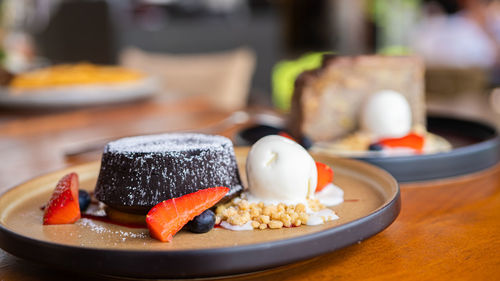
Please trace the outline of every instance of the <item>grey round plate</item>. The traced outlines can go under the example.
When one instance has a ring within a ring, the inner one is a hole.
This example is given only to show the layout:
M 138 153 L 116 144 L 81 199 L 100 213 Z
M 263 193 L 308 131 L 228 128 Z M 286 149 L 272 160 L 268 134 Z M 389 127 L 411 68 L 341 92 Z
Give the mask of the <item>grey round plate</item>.
M 149 237 L 147 229 L 132 229 L 102 222 L 83 219 L 74 224 L 64 225 L 43 226 L 41 206 L 47 201 L 59 178 L 73 170 L 79 174 L 81 188 L 90 190 L 94 188 L 99 168 L 99 161 L 73 167 L 36 178 L 14 188 L 0 196 L 0 247 L 14 255 L 40 263 L 73 271 L 115 276 L 143 278 L 188 278 L 221 276 L 259 271 L 307 259 L 339 249 L 363 240 L 380 232 L 394 221 L 400 211 L 400 196 L 398 184 L 387 172 L 363 162 L 346 159 L 338 159 L 326 156 L 317 156 L 317 160 L 329 164 L 335 171 L 335 183 L 344 189 L 346 202 L 332 208 L 341 218 L 318 226 L 305 226 L 272 230 L 242 231 L 238 232 L 217 228 L 205 234 L 195 234 L 183 231 L 176 234 L 172 242 L 162 243 Z M 244 165 L 247 150 L 235 149 L 239 165 Z
M 447 152 L 433 154 L 395 157 L 355 157 L 355 159 L 362 160 L 378 166 L 388 171 L 400 182 L 411 182 L 438 179 L 462 175 L 479 171 L 493 166 L 500 161 L 500 138 L 497 131 L 493 126 L 483 122 L 448 117 L 434 116 L 430 116 L 427 120 L 427 126 L 429 131 L 435 134 L 443 137 L 452 144 L 453 149 Z

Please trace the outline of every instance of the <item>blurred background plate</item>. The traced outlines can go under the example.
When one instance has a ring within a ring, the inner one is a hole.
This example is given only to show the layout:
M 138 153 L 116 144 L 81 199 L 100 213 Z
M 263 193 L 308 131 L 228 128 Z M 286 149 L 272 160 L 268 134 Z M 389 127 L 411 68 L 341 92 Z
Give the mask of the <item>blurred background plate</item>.
M 137 82 L 119 83 L 108 85 L 101 84 L 74 86 L 46 88 L 38 90 L 27 90 L 24 92 L 16 94 L 10 93 L 8 89 L 4 88 L 0 88 L 0 106 L 12 108 L 49 108 L 72 107 L 78 107 L 126 102 L 148 98 L 152 96 L 158 89 L 158 81 L 153 77 L 148 77 Z
M 438 179 L 462 175 L 482 170 L 491 167 L 500 161 L 500 138 L 495 127 L 484 122 L 462 119 L 453 117 L 435 116 L 427 116 L 427 125 L 429 132 L 444 138 L 450 142 L 453 148 L 451 151 L 433 154 L 405 156 L 382 157 L 373 155 L 368 150 L 366 155 L 361 156 L 357 154 L 350 157 L 358 160 L 362 160 L 378 166 L 388 171 L 400 182 L 411 182 Z M 265 135 L 277 134 L 283 130 L 273 126 L 261 124 L 241 130 L 235 135 L 235 145 L 250 145 Z M 312 144 L 306 139 L 300 141 L 307 149 Z M 322 151 L 323 154 L 330 154 Z
M 462 175 L 475 172 L 492 167 L 500 161 L 500 140 L 497 130 L 491 125 L 483 122 L 447 117 L 429 116 L 427 119 L 427 126 L 429 131 L 446 139 L 452 144 L 453 150 L 446 152 L 433 154 L 397 157 L 356 157 L 356 159 L 366 161 L 376 165 L 388 171 L 400 182 L 411 182 L 438 179 Z

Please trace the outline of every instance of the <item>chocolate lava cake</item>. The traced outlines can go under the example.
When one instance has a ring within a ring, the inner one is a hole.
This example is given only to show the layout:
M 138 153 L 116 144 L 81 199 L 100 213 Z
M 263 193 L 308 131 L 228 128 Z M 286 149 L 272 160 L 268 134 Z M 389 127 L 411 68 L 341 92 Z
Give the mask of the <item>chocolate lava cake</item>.
M 151 207 L 164 200 L 174 198 L 206 188 L 220 186 L 231 188 L 225 199 L 236 196 L 243 189 L 240 178 L 232 143 L 227 137 L 198 134 L 159 134 L 124 138 L 108 143 L 104 150 L 100 171 L 95 190 L 95 195 L 98 200 L 115 209 L 129 213 L 146 214 Z

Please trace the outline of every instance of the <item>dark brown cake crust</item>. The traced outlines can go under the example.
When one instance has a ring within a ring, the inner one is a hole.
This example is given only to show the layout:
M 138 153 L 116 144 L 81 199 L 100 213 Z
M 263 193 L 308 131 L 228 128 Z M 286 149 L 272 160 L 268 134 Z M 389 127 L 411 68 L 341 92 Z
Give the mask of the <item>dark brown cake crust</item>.
M 95 193 L 96 198 L 107 205 L 124 212 L 143 214 L 147 213 L 151 207 L 162 201 L 180 196 L 210 187 L 223 186 L 230 188 L 230 192 L 225 197 L 233 197 L 243 189 L 241 183 L 232 143 L 229 139 L 221 136 L 216 136 L 196 134 L 164 134 L 160 135 L 141 136 L 121 139 L 110 143 L 106 146 L 103 154 L 100 173 L 96 184 Z

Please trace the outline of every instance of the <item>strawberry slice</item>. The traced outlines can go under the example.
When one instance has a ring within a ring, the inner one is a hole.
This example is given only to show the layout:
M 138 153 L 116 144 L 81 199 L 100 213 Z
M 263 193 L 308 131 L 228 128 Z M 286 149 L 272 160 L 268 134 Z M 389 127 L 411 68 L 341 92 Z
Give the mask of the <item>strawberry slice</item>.
M 214 205 L 227 194 L 230 188 L 224 187 L 215 187 L 205 189 L 176 198 L 163 201 L 153 207 L 148 213 L 146 217 L 146 222 L 151 236 L 163 242 L 169 242 L 178 231 L 182 229 L 182 227 L 195 217 L 199 215 L 204 211 Z
M 78 192 L 79 186 L 77 173 L 70 173 L 62 178 L 57 184 L 55 189 L 44 211 L 43 222 L 44 225 L 61 224 L 70 224 L 76 222 L 81 216 L 79 205 Z
M 316 164 L 318 177 L 317 181 L 316 192 L 318 192 L 322 190 L 325 186 L 331 183 L 332 183 L 334 174 L 332 169 L 327 165 L 323 163 L 319 162 L 315 162 Z
M 424 137 L 414 133 L 411 133 L 401 138 L 395 138 L 383 139 L 379 141 L 380 144 L 384 146 L 391 147 L 408 147 L 414 149 L 421 152 L 424 146 Z

